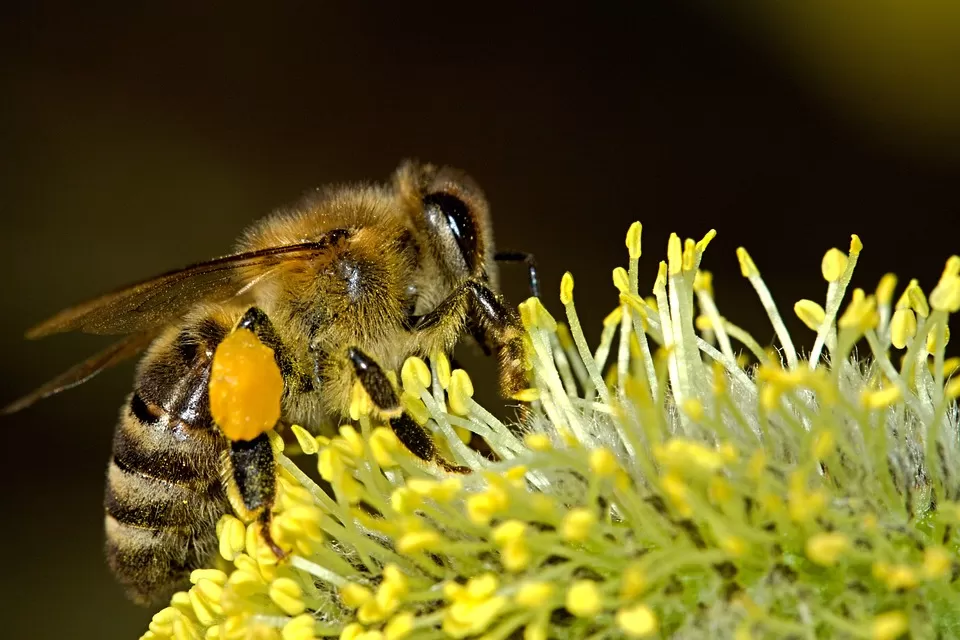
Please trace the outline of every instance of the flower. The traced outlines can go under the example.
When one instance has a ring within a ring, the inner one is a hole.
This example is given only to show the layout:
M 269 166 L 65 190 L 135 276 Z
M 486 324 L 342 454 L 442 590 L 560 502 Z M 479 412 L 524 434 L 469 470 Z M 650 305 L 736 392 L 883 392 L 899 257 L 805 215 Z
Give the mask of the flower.
M 797 302 L 793 310 L 815 334 L 811 353 L 798 352 L 758 266 L 745 249 L 737 251 L 742 273 L 758 295 L 780 344 L 771 351 L 720 315 L 709 273 L 699 268 L 713 231 L 699 241 L 671 237 L 650 297 L 641 297 L 638 280 L 641 228 L 636 222 L 627 233 L 628 265 L 613 272 L 617 306 L 604 322 L 599 344 L 589 346 L 577 314 L 573 276 L 565 274 L 559 294 L 566 322 L 558 322 L 537 298 L 520 304 L 533 380 L 521 397 L 532 406 L 522 425 L 505 425 L 474 401 L 471 377 L 438 354 L 427 363 L 411 358 L 401 371 L 403 406 L 432 431 L 445 458 L 473 472 L 457 475 L 414 458 L 385 426 L 372 419 L 362 389 L 355 393 L 354 421 L 333 438 L 318 438 L 295 426 L 300 464 L 314 463 L 332 491 L 317 486 L 275 439 L 280 465 L 273 534 L 290 555 L 278 563 L 255 528 L 226 515 L 218 527 L 221 555 L 231 569 L 194 571 L 192 587 L 155 615 L 144 638 L 388 639 L 454 637 L 582 638 L 590 635 L 700 637 L 846 636 L 883 638 L 952 636 L 960 623 L 960 430 L 958 361 L 945 358 L 949 318 L 960 306 L 960 258 L 952 257 L 929 298 L 913 280 L 896 299 L 896 277 L 885 275 L 874 293 L 850 288 L 863 245 L 855 235 L 847 252 L 831 248 L 822 263 L 826 300 Z M 496 457 L 486 458 L 464 443 L 464 431 L 483 437 Z

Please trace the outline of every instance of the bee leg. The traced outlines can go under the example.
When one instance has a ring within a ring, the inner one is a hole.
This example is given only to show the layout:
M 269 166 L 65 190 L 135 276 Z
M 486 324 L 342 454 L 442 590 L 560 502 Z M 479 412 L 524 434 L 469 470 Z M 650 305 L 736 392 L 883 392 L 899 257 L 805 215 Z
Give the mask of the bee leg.
M 390 426 L 400 441 L 409 451 L 422 460 L 435 463 L 450 473 L 470 473 L 470 468 L 452 464 L 441 456 L 429 432 L 402 409 L 393 386 L 381 367 L 371 358 L 357 348 L 351 347 L 348 351 L 348 357 L 353 365 L 357 378 L 371 399 L 378 413 L 389 419 Z
M 229 500 L 235 512 L 245 521 L 258 520 L 261 524 L 261 530 L 264 541 L 280 560 L 286 555 L 273 539 L 270 531 L 271 511 L 276 493 L 276 460 L 268 435 L 264 433 L 249 441 L 239 440 L 231 441 L 224 463 L 224 478 Z
M 496 351 L 499 363 L 499 371 L 501 394 L 505 397 L 511 398 L 528 386 L 527 361 L 524 344 L 524 331 L 516 313 L 504 305 L 500 297 L 484 284 L 474 280 L 470 280 L 463 284 L 469 304 L 469 318 L 479 329 L 479 335 Z
M 288 350 L 277 333 L 271 320 L 263 310 L 255 306 L 249 308 L 240 319 L 235 328 L 238 329 L 242 328 L 250 331 L 266 346 L 273 350 L 275 359 L 287 386 L 297 378 L 293 364 Z
M 540 298 L 540 293 L 539 280 L 536 260 L 533 254 L 527 252 L 515 251 L 500 251 L 495 253 L 494 258 L 495 262 L 514 263 L 522 263 L 527 266 L 529 275 L 529 287 L 532 296 Z
M 356 347 L 349 347 L 347 354 L 358 380 L 371 399 L 378 413 L 387 418 L 397 417 L 402 411 L 398 397 L 389 379 L 379 365 L 371 358 Z

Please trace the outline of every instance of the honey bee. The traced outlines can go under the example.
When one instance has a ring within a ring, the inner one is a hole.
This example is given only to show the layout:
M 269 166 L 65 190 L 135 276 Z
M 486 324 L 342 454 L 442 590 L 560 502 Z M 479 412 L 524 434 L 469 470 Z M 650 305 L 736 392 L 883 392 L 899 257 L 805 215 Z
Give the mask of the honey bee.
M 269 545 L 269 512 L 274 500 L 276 461 L 266 432 L 248 440 L 227 437 L 211 417 L 208 390 L 214 353 L 225 336 L 245 328 L 272 350 L 283 380 L 281 424 L 301 424 L 319 433 L 332 431 L 348 414 L 353 386 L 358 380 L 371 398 L 375 414 L 390 424 L 401 442 L 419 458 L 462 472 L 439 456 L 428 432 L 403 411 L 386 371 L 397 371 L 408 357 L 450 352 L 467 335 L 498 357 L 501 393 L 509 398 L 527 386 L 523 331 L 517 316 L 498 293 L 497 262 L 524 262 L 529 269 L 531 290 L 537 294 L 536 267 L 531 255 L 519 252 L 495 253 L 488 204 L 476 184 L 462 171 L 409 161 L 400 166 L 389 185 L 335 187 L 311 193 L 294 207 L 278 211 L 245 230 L 232 255 L 189 266 L 99 297 L 59 313 L 26 333 L 30 339 L 68 331 L 126 335 L 123 339 L 4 409 L 5 414 L 86 381 L 101 371 L 145 350 L 116 428 L 104 495 L 107 563 L 134 601 L 145 604 L 165 599 L 182 586 L 192 570 L 210 561 L 217 546 L 215 523 L 231 510 L 248 521 L 260 520 Z

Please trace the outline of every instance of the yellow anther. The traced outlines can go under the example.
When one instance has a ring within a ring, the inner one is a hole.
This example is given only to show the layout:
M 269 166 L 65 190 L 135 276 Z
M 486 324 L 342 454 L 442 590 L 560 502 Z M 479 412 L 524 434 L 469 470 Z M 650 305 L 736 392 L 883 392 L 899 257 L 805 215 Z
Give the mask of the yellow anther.
M 562 277 L 560 291 L 560 297 L 562 304 L 567 305 L 571 304 L 573 300 L 574 280 L 572 275 L 570 272 L 566 272 Z
M 534 297 L 530 297 L 526 302 L 529 317 L 527 322 L 532 326 L 537 326 L 550 332 L 555 331 L 557 327 L 557 322 L 538 298 Z
M 401 536 L 397 541 L 397 550 L 403 554 L 409 554 L 427 550 L 433 550 L 438 548 L 442 541 L 441 535 L 434 531 L 424 530 L 422 531 L 412 531 Z
M 720 548 L 733 557 L 738 558 L 742 557 L 747 553 L 748 545 L 744 539 L 738 536 L 732 535 L 721 536 L 719 543 Z
M 357 640 L 364 632 L 363 626 L 356 622 L 346 625 L 343 629 L 339 637 L 339 640 Z
M 838 561 L 843 553 L 849 549 L 850 541 L 848 537 L 840 533 L 818 533 L 808 539 L 805 548 L 807 557 L 813 562 L 822 566 L 834 566 Z
M 912 280 L 909 284 L 906 292 L 910 305 L 918 315 L 925 318 L 929 315 L 929 305 L 926 297 L 922 289 L 920 288 L 917 280 Z
M 578 507 L 570 510 L 564 516 L 560 529 L 561 537 L 565 540 L 573 542 L 583 542 L 589 537 L 592 529 L 597 522 L 597 517 L 593 511 L 582 507 Z
M 665 288 L 668 269 L 667 268 L 667 264 L 664 260 L 659 263 L 657 276 L 655 280 L 654 286 L 654 290 Z
M 344 425 L 339 428 L 339 432 L 343 440 L 338 440 L 334 442 L 334 446 L 341 445 L 346 453 L 354 457 L 359 457 L 363 455 L 365 447 L 363 438 L 352 425 Z
M 902 396 L 900 387 L 896 386 L 890 386 L 888 387 L 874 391 L 864 391 L 861 395 L 861 402 L 864 407 L 874 410 L 884 409 L 892 405 L 900 400 Z
M 302 589 L 295 581 L 289 578 L 277 578 L 271 585 L 269 591 L 269 596 L 283 611 L 292 616 L 297 616 L 304 612 L 305 608 Z
M 815 459 L 820 461 L 824 459 L 834 452 L 836 441 L 835 437 L 832 431 L 825 429 L 816 433 L 813 438 L 812 451 Z
M 521 606 L 529 608 L 540 608 L 547 604 L 555 592 L 555 588 L 551 583 L 545 582 L 526 582 L 520 586 L 515 597 L 516 602 Z
M 862 242 L 857 234 L 851 234 L 850 250 L 849 251 L 850 255 L 858 255 L 862 250 L 863 246 Z
M 690 517 L 693 512 L 688 500 L 689 489 L 686 483 L 678 475 L 673 472 L 669 472 L 662 477 L 661 482 L 662 489 L 680 515 L 684 517 Z
M 356 380 L 351 390 L 351 400 L 349 408 L 349 415 L 352 420 L 359 420 L 361 417 L 369 415 L 373 410 L 373 402 L 369 395 L 359 380 Z
M 701 269 L 696 272 L 693 286 L 695 291 L 699 291 L 713 297 L 713 277 L 711 272 Z
M 604 318 L 603 323 L 604 327 L 611 326 L 618 326 L 621 322 L 623 310 L 622 306 L 616 308 L 612 311 Z
M 512 466 L 503 473 L 503 477 L 510 483 L 518 487 L 524 487 L 524 479 L 528 471 L 527 466 L 521 464 Z
M 437 376 L 440 386 L 445 390 L 447 389 L 450 383 L 451 373 L 451 367 L 449 359 L 445 353 L 441 352 L 434 354 L 433 359 L 434 370 Z
M 876 308 L 876 298 L 872 295 L 866 296 L 862 289 L 856 289 L 846 310 L 839 320 L 837 325 L 842 329 L 856 329 L 861 332 L 875 328 L 880 320 Z
M 431 376 L 430 369 L 423 360 L 417 357 L 409 357 L 404 363 L 401 369 L 401 378 L 404 390 L 409 391 L 415 395 L 419 396 L 431 383 Z
M 535 388 L 526 388 L 512 395 L 511 398 L 520 402 L 531 403 L 540 399 L 540 390 Z
M 488 524 L 493 517 L 495 515 L 506 507 L 508 501 L 506 495 L 499 491 L 490 490 L 471 496 L 467 500 L 466 506 L 469 519 L 476 524 L 484 525 Z
M 908 590 L 915 588 L 919 583 L 919 577 L 913 567 L 902 564 L 886 566 L 881 572 L 883 577 L 882 578 L 889 590 L 894 591 Z
M 642 638 L 651 636 L 658 633 L 658 621 L 656 615 L 648 606 L 641 604 L 633 607 L 621 609 L 616 615 L 616 620 L 617 624 L 627 637 L 634 638 Z
M 524 436 L 524 442 L 527 447 L 535 451 L 547 451 L 552 449 L 552 443 L 550 439 L 546 434 L 540 433 L 531 433 Z
M 626 238 L 626 245 L 631 260 L 639 259 L 641 255 L 641 245 L 642 225 L 639 221 L 635 221 L 629 226 Z
M 684 272 L 692 271 L 696 263 L 697 255 L 697 244 L 692 239 L 687 238 L 684 243 L 684 247 L 682 257 L 682 267 Z
M 524 536 L 526 529 L 526 524 L 518 520 L 508 520 L 497 526 L 492 532 L 492 539 L 498 544 L 502 545 L 508 542 L 520 539 Z
M 934 580 L 943 578 L 949 575 L 952 567 L 952 556 L 944 547 L 938 546 L 926 548 L 924 553 L 923 568 L 924 577 L 928 579 Z
M 708 488 L 708 495 L 712 502 L 716 504 L 723 504 L 728 502 L 733 497 L 734 493 L 733 487 L 729 481 L 722 476 L 717 475 L 710 478 Z
M 926 344 L 926 349 L 929 354 L 933 354 L 937 352 L 938 347 L 937 343 L 938 337 L 936 327 L 930 327 L 927 337 Z M 949 342 L 950 336 L 950 330 L 949 326 L 944 327 L 943 345 L 939 345 L 939 348 L 945 348 Z
M 474 393 L 474 389 L 472 381 L 464 369 L 457 369 L 452 372 L 448 393 L 448 398 L 451 410 L 454 414 L 464 416 L 469 415 L 470 405 L 470 398 L 472 398 Z
M 714 229 L 710 229 L 704 236 L 703 238 L 696 243 L 696 248 L 698 252 L 703 253 L 712 241 L 717 235 L 717 231 Z
M 625 600 L 632 600 L 643 594 L 649 586 L 649 581 L 643 569 L 639 563 L 632 563 L 624 569 L 622 577 L 620 593 L 621 597 Z
M 890 335 L 893 346 L 899 349 L 904 349 L 916 333 L 917 327 L 917 322 L 915 314 L 913 310 L 906 307 L 895 309 L 892 318 L 890 328 Z
M 825 319 L 825 312 L 822 306 L 811 300 L 803 299 L 794 304 L 794 309 L 795 313 L 798 317 L 806 326 L 812 330 L 819 330 Z
M 211 416 L 225 436 L 231 440 L 248 441 L 273 428 L 280 418 L 280 402 L 283 391 L 283 378 L 275 359 L 273 350 L 266 346 L 248 329 L 238 328 L 226 337 L 217 348 L 213 358 L 208 389 Z
M 591 617 L 595 616 L 603 610 L 603 604 L 600 592 L 596 582 L 589 580 L 578 580 L 573 582 L 566 594 L 565 605 L 566 609 L 572 614 L 578 617 Z
M 954 277 L 960 275 L 960 256 L 956 255 L 952 255 L 946 262 L 944 270 L 941 277 L 944 278 L 953 276 Z
M 303 453 L 309 455 L 315 454 L 319 451 L 319 447 L 315 437 L 302 427 L 298 425 L 292 425 L 291 430 L 295 437 Z
M 682 407 L 683 413 L 695 423 L 702 421 L 705 413 L 703 404 L 698 398 L 687 398 L 683 402 Z
M 615 455 L 608 449 L 604 447 L 600 447 L 590 452 L 589 461 L 591 470 L 600 477 L 607 477 L 611 476 L 619 469 L 619 465 Z
M 840 250 L 836 248 L 832 248 L 825 253 L 822 260 L 821 267 L 822 277 L 829 282 L 834 282 L 838 281 L 846 269 L 848 262 L 848 256 Z
M 390 498 L 391 508 L 397 513 L 403 515 L 408 515 L 414 513 L 421 505 L 421 500 L 419 495 L 413 491 L 411 487 L 407 486 L 402 486 L 395 489 L 391 494 Z
M 400 443 L 393 431 L 385 427 L 378 427 L 373 430 L 368 440 L 371 452 L 378 465 L 383 468 L 389 468 L 397 464 L 392 454 L 396 452 L 400 449 Z
M 622 267 L 617 267 L 612 271 L 613 279 L 613 283 L 620 293 L 629 293 L 630 289 L 629 278 L 626 270 Z
M 191 583 L 196 585 L 205 580 L 220 586 L 226 584 L 228 576 L 223 571 L 216 569 L 198 569 L 191 572 L 189 578 Z
M 871 626 L 871 640 L 895 640 L 904 634 L 909 628 L 909 621 L 906 615 L 900 611 L 888 611 L 874 617 Z
M 517 572 L 526 569 L 529 565 L 532 557 L 529 547 L 524 539 L 518 539 L 506 542 L 501 548 L 500 557 L 504 568 L 511 572 Z
M 314 617 L 308 613 L 304 613 L 293 618 L 284 625 L 281 632 L 281 636 L 282 640 L 314 640 L 315 621 Z
M 956 399 L 960 398 L 960 376 L 952 378 L 945 386 L 944 391 L 945 396 L 950 399 Z
M 226 514 L 220 518 L 217 524 L 216 529 L 218 537 L 220 554 L 226 561 L 232 561 L 243 551 L 245 544 L 245 526 L 239 519 L 230 514 Z
M 708 316 L 702 315 L 697 316 L 694 322 L 695 328 L 700 331 L 704 331 L 713 330 L 714 328 L 712 320 Z
M 683 268 L 683 254 L 681 241 L 679 237 L 676 233 L 671 233 L 668 241 L 667 256 L 668 269 L 671 276 L 680 274 Z
M 420 397 L 415 395 L 409 391 L 405 390 L 401 393 L 400 400 L 401 406 L 405 412 L 409 414 L 414 421 L 421 426 L 426 425 L 430 418 L 430 413 L 426 406 Z
M 883 306 L 891 304 L 894 295 L 897 282 L 897 278 L 895 274 L 891 273 L 886 273 L 881 279 L 877 287 L 875 294 L 879 305 Z
M 737 256 L 743 277 L 759 276 L 759 271 L 750 255 L 744 247 L 739 247 L 736 251 Z
M 414 614 L 410 612 L 403 612 L 396 615 L 388 621 L 383 631 L 385 640 L 402 640 L 410 635 L 414 628 L 415 618 Z
M 508 602 L 504 596 L 496 596 L 497 582 L 492 573 L 470 579 L 465 587 L 449 585 L 444 594 L 452 603 L 445 610 L 442 628 L 447 635 L 456 638 L 462 638 L 478 634 L 487 628 Z
M 955 313 L 960 310 L 960 276 L 954 275 L 945 275 L 939 282 L 931 293 L 929 301 L 931 305 L 934 309 L 951 313 Z
M 668 468 L 682 471 L 695 467 L 700 470 L 708 472 L 716 471 L 723 466 L 724 461 L 722 456 L 716 451 L 711 449 L 700 443 L 690 439 L 675 436 L 664 445 L 655 446 L 653 451 L 656 458 Z

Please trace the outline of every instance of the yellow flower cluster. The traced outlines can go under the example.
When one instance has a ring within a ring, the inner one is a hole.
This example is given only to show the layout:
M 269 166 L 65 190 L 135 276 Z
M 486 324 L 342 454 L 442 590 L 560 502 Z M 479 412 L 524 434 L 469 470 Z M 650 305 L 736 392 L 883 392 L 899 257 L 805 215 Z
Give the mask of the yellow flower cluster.
M 628 266 L 612 273 L 619 304 L 605 321 L 598 346 L 590 348 L 576 314 L 573 276 L 565 274 L 559 295 L 567 321 L 559 323 L 536 298 L 520 305 L 532 375 L 532 386 L 520 396 L 532 406 L 524 425 L 506 426 L 473 400 L 473 382 L 443 356 L 408 360 L 395 380 L 405 411 L 432 431 L 446 458 L 473 471 L 457 475 L 411 456 L 388 428 L 371 421 L 369 399 L 357 385 L 349 423 L 330 439 L 293 426 L 299 463 L 312 459 L 327 488 L 317 485 L 273 438 L 280 461 L 278 498 L 270 534 L 290 555 L 278 562 L 256 528 L 228 515 L 217 525 L 224 568 L 194 571 L 191 587 L 154 616 L 144 639 L 191 638 L 303 640 L 326 637 L 356 640 L 459 638 L 705 637 L 851 637 L 890 640 L 900 637 L 949 637 L 960 624 L 960 538 L 960 489 L 959 360 L 946 358 L 949 316 L 960 309 L 960 258 L 952 257 L 929 297 L 911 280 L 895 304 L 896 278 L 885 275 L 874 293 L 855 288 L 844 303 L 863 246 L 855 235 L 847 252 L 831 248 L 820 265 L 828 288 L 823 304 L 802 299 L 793 310 L 816 335 L 810 354 L 799 353 L 755 262 L 744 248 L 737 251 L 742 274 L 753 285 L 780 344 L 769 351 L 719 313 L 709 273 L 699 268 L 713 231 L 699 241 L 671 237 L 650 297 L 640 296 L 638 280 L 641 228 L 636 222 L 627 233 Z M 464 434 L 481 436 L 495 455 L 487 458 L 465 444 Z M 852 354 L 864 342 L 871 356 L 861 361 Z

